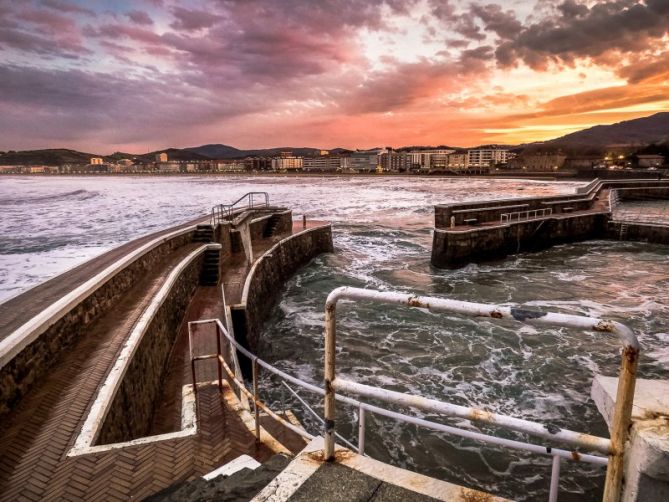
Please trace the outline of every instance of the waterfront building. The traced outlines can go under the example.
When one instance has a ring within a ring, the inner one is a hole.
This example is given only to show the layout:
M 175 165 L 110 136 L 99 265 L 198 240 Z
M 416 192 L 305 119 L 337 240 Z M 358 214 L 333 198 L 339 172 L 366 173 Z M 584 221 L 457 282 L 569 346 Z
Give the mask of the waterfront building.
M 90 165 L 101 165 L 104 163 L 103 158 L 97 157 L 92 157 L 90 160 Z
M 452 149 L 433 149 L 431 150 L 425 150 L 411 151 L 407 153 L 411 167 L 415 169 L 427 170 L 432 168 L 432 159 L 435 157 L 442 159 L 456 151 Z
M 303 157 L 303 167 L 304 171 L 320 172 L 318 171 L 327 172 L 334 172 L 341 169 L 341 158 L 338 156 L 322 155 L 318 157 Z
M 647 154 L 649 155 L 640 154 L 636 156 L 638 160 L 638 166 L 642 168 L 656 167 L 660 167 L 664 165 L 665 160 L 664 156 L 660 155 L 655 155 Z
M 509 151 L 505 149 L 491 148 L 483 148 L 477 149 L 468 150 L 467 167 L 490 167 L 497 164 L 506 164 L 510 157 Z
M 163 152 L 161 153 L 156 154 L 155 158 L 156 162 L 161 163 L 167 162 L 168 160 L 168 158 L 167 153 Z
M 288 152 L 282 152 L 281 156 L 272 158 L 271 164 L 272 170 L 279 171 L 293 171 L 302 170 L 303 166 L 303 157 L 292 156 L 292 153 Z M 283 155 L 287 153 L 289 155 Z
M 267 157 L 248 157 L 243 160 L 246 170 L 251 171 L 267 171 L 271 169 L 272 165 L 271 158 Z
M 376 170 L 378 163 L 378 155 L 373 151 L 362 151 L 353 153 L 346 157 L 341 157 L 341 164 L 342 170 L 351 172 L 366 173 L 372 172 Z
M 567 158 L 567 156 L 561 153 L 547 153 L 537 153 L 525 155 L 521 155 L 508 161 L 507 166 L 512 169 L 524 169 L 530 171 L 554 171 L 563 167 Z
M 409 170 L 411 163 L 409 153 L 393 151 L 391 148 L 387 148 L 386 151 L 379 155 L 379 165 L 383 172 L 403 172 Z
M 175 161 L 167 161 L 163 162 L 157 163 L 158 171 L 162 173 L 176 173 L 180 172 L 180 164 Z M 163 155 L 167 154 L 160 154 Z

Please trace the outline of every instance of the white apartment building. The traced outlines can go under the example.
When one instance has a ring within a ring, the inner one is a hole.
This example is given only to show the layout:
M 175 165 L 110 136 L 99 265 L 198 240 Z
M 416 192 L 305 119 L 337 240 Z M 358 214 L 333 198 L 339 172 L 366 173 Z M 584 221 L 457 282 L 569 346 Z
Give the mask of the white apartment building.
M 509 151 L 504 149 L 489 149 L 475 149 L 467 151 L 467 167 L 489 167 L 498 164 L 506 164 L 510 157 Z
M 432 161 L 433 156 L 438 156 L 438 158 L 442 158 L 447 155 L 451 154 L 456 150 L 448 149 L 436 149 L 432 150 L 413 151 L 408 152 L 409 160 L 410 164 L 415 167 L 416 165 L 422 169 L 428 169 L 431 167 Z
M 337 171 L 342 167 L 340 157 L 336 156 L 323 155 L 318 157 L 303 157 L 303 169 L 306 171 Z

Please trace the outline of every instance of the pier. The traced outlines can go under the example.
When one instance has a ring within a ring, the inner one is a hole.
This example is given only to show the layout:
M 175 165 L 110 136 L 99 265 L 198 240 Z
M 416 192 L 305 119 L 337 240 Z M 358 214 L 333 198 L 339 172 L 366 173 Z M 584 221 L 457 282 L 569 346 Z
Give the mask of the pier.
M 510 199 L 439 205 L 435 206 L 435 221 L 431 263 L 438 268 L 459 267 L 471 262 L 483 262 L 522 252 L 541 250 L 554 245 L 596 239 L 638 240 L 663 244 L 669 243 L 669 219 L 652 221 L 639 217 L 638 210 L 633 219 L 625 208 L 630 201 L 645 201 L 648 205 L 655 201 L 669 200 L 669 181 L 655 180 L 595 180 L 572 195 Z

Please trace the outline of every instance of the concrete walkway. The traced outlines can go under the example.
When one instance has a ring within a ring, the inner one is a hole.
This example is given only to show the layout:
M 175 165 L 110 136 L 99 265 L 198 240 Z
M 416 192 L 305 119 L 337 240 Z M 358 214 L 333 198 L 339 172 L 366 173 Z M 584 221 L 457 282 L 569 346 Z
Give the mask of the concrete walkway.
M 200 476 L 244 453 L 262 461 L 274 453 L 262 443 L 258 444 L 238 413 L 238 401 L 227 384 L 222 398 L 215 385 L 205 385 L 197 390 L 198 433 L 194 435 L 71 457 L 66 456 L 79 433 L 98 390 L 134 325 L 174 267 L 200 244 L 191 243 L 175 250 L 125 294 L 115 308 L 92 323 L 87 333 L 53 367 L 48 377 L 38 383 L 0 425 L 0 500 L 116 500 L 141 499 L 177 481 Z M 166 378 L 164 407 L 156 414 L 151 433 L 172 432 L 180 428 L 181 386 L 191 383 L 187 348 L 186 321 L 209 317 L 222 317 L 222 299 L 219 286 L 199 286 L 188 309 L 173 354 L 171 366 Z M 73 289 L 109 264 L 157 236 L 174 228 L 129 243 L 21 295 L 2 307 L 19 310 L 10 321 L 2 323 L 2 333 L 6 335 L 56 299 Z M 216 372 L 213 364 L 203 367 L 198 376 L 199 381 L 212 381 Z M 197 350 L 212 352 L 213 339 L 202 338 Z M 271 238 L 258 249 L 269 247 L 283 235 Z M 244 262 L 238 275 L 242 283 L 248 268 Z

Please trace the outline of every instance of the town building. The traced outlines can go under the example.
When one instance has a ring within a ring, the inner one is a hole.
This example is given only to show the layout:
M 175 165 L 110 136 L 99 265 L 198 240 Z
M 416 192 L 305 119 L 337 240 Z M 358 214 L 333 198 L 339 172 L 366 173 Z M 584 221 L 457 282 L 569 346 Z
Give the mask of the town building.
M 378 156 L 376 151 L 361 151 L 352 153 L 348 156 L 341 158 L 341 166 L 343 171 L 350 172 L 367 173 L 375 171 L 378 165 Z
M 97 157 L 92 157 L 90 160 L 90 165 L 102 165 L 104 162 L 103 158 Z
M 567 156 L 561 153 L 547 153 L 523 154 L 515 158 L 508 160 L 507 167 L 513 169 L 522 169 L 530 171 L 553 171 L 558 170 L 564 166 Z
M 303 157 L 303 167 L 304 171 L 321 172 L 333 172 L 341 169 L 341 158 L 338 156 L 323 155 L 316 157 Z
M 384 152 L 379 155 L 379 165 L 382 172 L 404 172 L 410 169 L 411 165 L 411 162 L 409 154 L 402 152 L 393 151 L 391 148 L 387 148 Z
M 168 157 L 167 153 L 163 152 L 161 153 L 156 154 L 155 158 L 156 162 L 160 163 L 164 163 L 168 161 Z
M 291 171 L 302 170 L 303 166 L 303 157 L 292 156 L 292 154 L 288 155 L 284 155 L 283 151 L 281 157 L 274 157 L 271 162 L 272 170 L 279 171 Z
M 267 171 L 271 169 L 272 165 L 271 158 L 267 157 L 246 157 L 243 162 L 247 171 Z
M 660 167 L 664 165 L 665 160 L 664 156 L 660 155 L 644 154 L 640 154 L 636 156 L 638 161 L 638 166 L 641 168 Z
M 412 168 L 416 169 L 427 170 L 431 169 L 432 163 L 432 158 L 435 156 L 443 160 L 448 155 L 456 151 L 455 150 L 449 149 L 435 149 L 431 150 L 421 150 L 408 152 L 409 160 Z
M 476 149 L 468 150 L 467 167 L 490 167 L 499 164 L 506 164 L 510 157 L 509 151 L 505 149 L 489 148 L 482 149 Z

